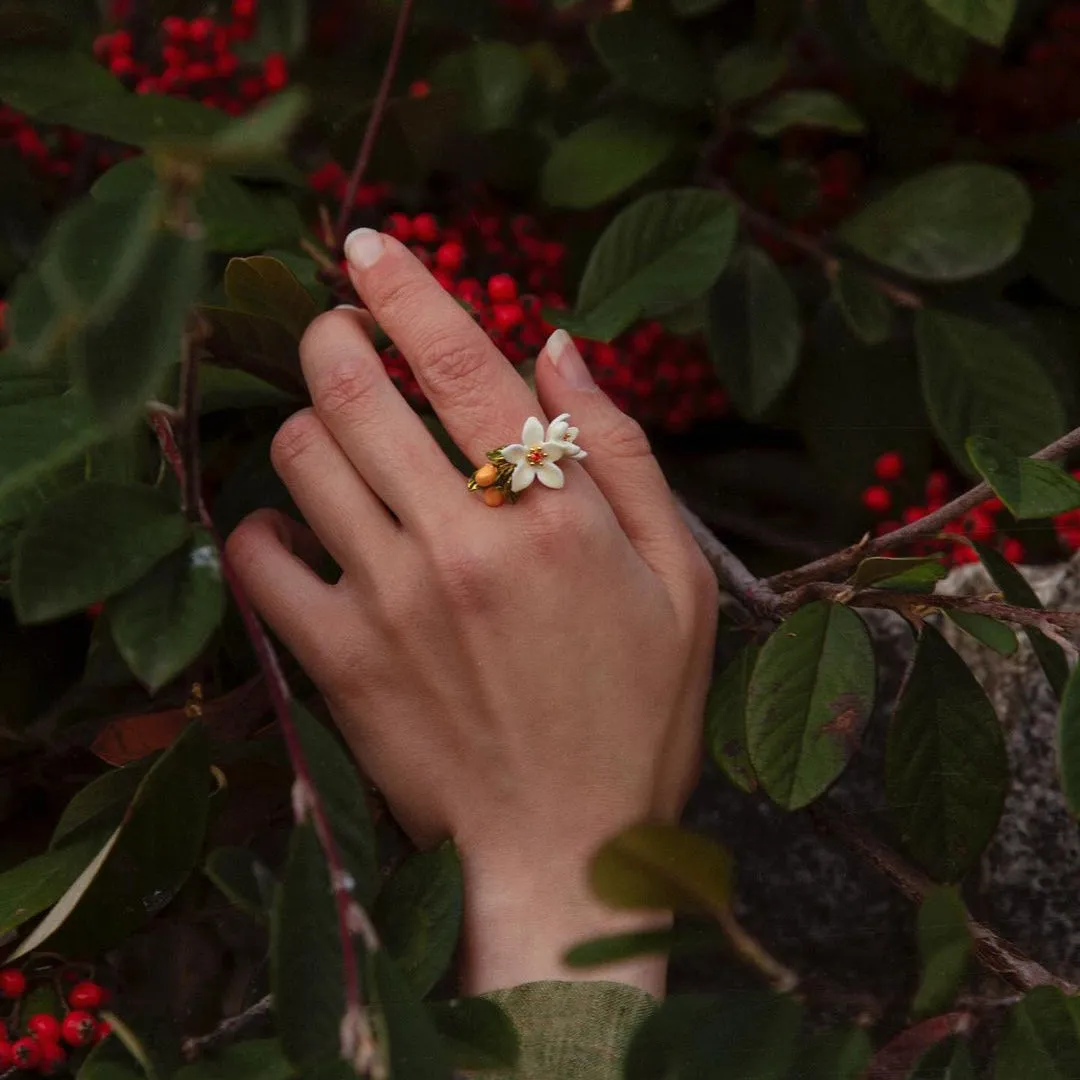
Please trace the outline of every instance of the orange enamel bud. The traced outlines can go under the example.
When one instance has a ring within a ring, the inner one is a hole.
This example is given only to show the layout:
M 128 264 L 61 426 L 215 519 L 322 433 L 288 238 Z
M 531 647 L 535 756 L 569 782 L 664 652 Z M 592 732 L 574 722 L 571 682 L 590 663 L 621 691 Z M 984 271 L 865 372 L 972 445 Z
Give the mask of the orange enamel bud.
M 502 505 L 505 501 L 505 497 L 501 491 L 495 488 L 489 488 L 483 492 L 483 498 L 486 504 L 491 507 L 497 507 Z
M 489 487 L 497 478 L 498 471 L 495 465 L 489 463 L 477 470 L 474 478 L 477 485 L 484 488 Z

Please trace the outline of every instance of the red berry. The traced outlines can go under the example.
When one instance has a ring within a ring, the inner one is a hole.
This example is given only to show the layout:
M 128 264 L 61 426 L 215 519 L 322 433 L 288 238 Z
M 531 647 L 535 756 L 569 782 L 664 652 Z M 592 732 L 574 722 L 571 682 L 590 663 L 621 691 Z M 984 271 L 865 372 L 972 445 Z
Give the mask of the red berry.
M 68 1004 L 74 1009 L 82 1009 L 91 1010 L 99 1008 L 104 1004 L 108 996 L 107 991 L 94 981 L 83 981 L 76 984 L 68 994 Z
M 1022 562 L 1025 556 L 1025 551 L 1021 541 L 1011 537 L 1005 540 L 1002 549 L 1002 553 L 1009 562 L 1016 563 Z
M 0 1040 L 0 1070 L 5 1070 L 11 1068 L 14 1063 L 12 1044 L 5 1039 Z
M 272 91 L 282 90 L 288 83 L 288 69 L 286 57 L 281 53 L 274 53 L 267 56 L 263 65 L 264 78 L 267 88 Z
M 215 24 L 211 18 L 203 16 L 193 19 L 188 28 L 190 36 L 193 41 L 201 43 L 210 40 L 214 34 Z
M 943 471 L 937 470 L 930 473 L 926 483 L 926 495 L 929 500 L 936 501 L 943 500 L 948 497 L 950 487 L 948 475 Z
M 874 468 L 875 474 L 880 480 L 887 481 L 898 479 L 903 474 L 904 463 L 901 455 L 894 451 L 885 452 L 876 460 Z
M 517 299 L 517 286 L 512 276 L 504 272 L 491 277 L 488 282 L 488 294 L 491 300 L 496 303 L 509 303 Z
M 244 19 L 251 18 L 255 13 L 257 4 L 257 0 L 233 0 L 232 7 L 232 13 L 235 19 Z
M 17 1040 L 12 1046 L 12 1059 L 15 1066 L 24 1069 L 31 1069 L 36 1067 L 41 1060 L 41 1047 L 34 1039 L 27 1037 Z
M 403 243 L 409 243 L 413 236 L 413 228 L 411 220 L 404 213 L 392 213 L 387 220 L 384 229 L 386 233 Z
M 866 488 L 862 494 L 862 503 L 870 510 L 876 513 L 883 513 L 890 508 L 892 501 L 891 495 L 887 489 L 878 485 Z
M 58 1042 L 40 1041 L 39 1046 L 40 1057 L 37 1069 L 44 1075 L 50 1075 L 58 1071 L 65 1063 L 67 1059 L 66 1051 Z
M 173 41 L 178 41 L 185 40 L 188 36 L 188 25 L 184 19 L 177 16 L 168 16 L 162 20 L 162 29 L 167 38 Z
M 422 99 L 428 97 L 431 92 L 431 86 L 429 82 L 425 80 L 416 80 L 408 87 L 408 94 L 411 98 L 418 99 Z
M 112 1030 L 111 1024 L 105 1020 L 98 1020 L 93 1038 L 94 1045 L 101 1042 L 111 1034 Z
M 81 1047 L 87 1045 L 94 1039 L 98 1025 L 98 1021 L 90 1012 L 83 1010 L 71 1010 L 64 1019 L 61 1028 L 63 1040 L 73 1047 Z
M 432 244 L 438 241 L 440 233 L 438 223 L 433 214 L 423 213 L 414 218 L 412 224 L 414 237 L 417 241 L 427 244 Z
M 464 249 L 460 243 L 450 241 L 440 245 L 435 254 L 435 263 L 444 270 L 453 271 L 459 269 L 464 259 Z
M 56 1017 L 47 1013 L 38 1013 L 29 1018 L 26 1025 L 27 1032 L 35 1037 L 40 1041 L 55 1042 L 59 1040 L 61 1029 L 60 1023 Z
M 0 969 L 0 996 L 8 998 L 19 998 L 24 994 L 27 988 L 27 979 L 21 970 L 14 968 Z
M 496 304 L 494 308 L 494 321 L 496 328 L 500 331 L 505 332 L 520 324 L 524 316 L 523 310 L 519 304 Z
M 921 519 L 926 516 L 927 511 L 924 507 L 916 506 L 903 509 L 902 516 L 903 524 L 911 524 Z

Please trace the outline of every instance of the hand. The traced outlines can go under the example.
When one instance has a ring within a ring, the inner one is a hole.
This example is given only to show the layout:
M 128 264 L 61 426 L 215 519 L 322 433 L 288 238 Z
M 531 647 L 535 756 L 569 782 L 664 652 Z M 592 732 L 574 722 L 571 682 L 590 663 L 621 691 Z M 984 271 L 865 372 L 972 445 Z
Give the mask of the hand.
M 336 584 L 325 583 L 300 557 L 312 540 L 303 527 L 270 510 L 249 516 L 231 535 L 226 550 L 254 604 L 320 687 L 347 741 L 411 837 L 422 846 L 452 836 L 461 851 L 466 884 L 465 989 L 472 993 L 546 977 L 575 978 L 560 962 L 566 947 L 591 936 L 663 924 L 666 915 L 615 914 L 592 899 L 585 884 L 588 861 L 602 841 L 635 821 L 677 819 L 698 775 L 703 704 L 715 640 L 716 580 L 684 524 L 642 430 L 598 389 L 568 335 L 556 331 L 536 363 L 537 397 L 481 330 L 405 247 L 389 237 L 361 229 L 346 244 L 352 282 L 373 316 L 401 350 L 450 436 L 476 466 L 493 447 L 520 441 L 525 418 L 570 413 L 588 458 L 559 461 L 566 486 L 554 491 L 535 483 L 516 504 L 490 509 L 466 484 L 390 380 L 367 334 L 365 314 L 344 308 L 321 316 L 308 328 L 299 353 L 314 405 L 287 419 L 272 444 L 272 462 L 313 531 L 344 572 Z M 583 976 L 620 978 L 662 993 L 665 965 L 650 960 Z

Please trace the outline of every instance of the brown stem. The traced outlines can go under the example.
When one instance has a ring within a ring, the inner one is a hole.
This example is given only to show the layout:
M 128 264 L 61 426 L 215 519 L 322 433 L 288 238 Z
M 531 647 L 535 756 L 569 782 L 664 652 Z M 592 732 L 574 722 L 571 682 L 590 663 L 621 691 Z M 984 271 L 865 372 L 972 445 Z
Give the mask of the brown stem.
M 357 191 L 369 165 L 378 133 L 389 101 L 390 91 L 400 60 L 414 0 L 402 0 L 387 61 L 371 112 L 340 208 L 335 230 L 335 238 L 338 249 L 343 244 Z
M 187 1037 L 182 1041 L 181 1050 L 186 1062 L 193 1062 L 203 1053 L 211 1051 L 221 1045 L 230 1041 L 252 1023 L 264 1016 L 271 1010 L 273 1004 L 271 995 L 267 995 L 239 1014 L 225 1019 L 210 1032 L 204 1035 Z
M 309 768 L 290 708 L 292 695 L 273 646 L 226 555 L 211 518 L 200 498 L 197 504 L 201 523 L 213 537 L 219 553 L 223 574 L 236 604 L 269 691 L 272 707 L 281 730 L 294 773 L 294 814 L 298 825 L 310 815 L 327 864 L 337 917 L 337 928 L 342 955 L 346 1014 L 342 1026 L 342 1055 L 354 1063 L 358 1071 L 371 1075 L 384 1075 L 373 1031 L 363 1006 L 359 962 L 353 940 L 353 933 L 361 932 L 370 951 L 379 945 L 369 920 L 352 896 L 351 878 L 346 870 L 324 806 Z M 162 412 L 151 412 L 150 419 L 165 458 L 173 470 L 182 488 L 186 486 L 185 463 L 178 447 L 169 417 Z
M 912 902 L 921 903 L 936 885 L 931 879 L 846 816 L 826 809 L 819 803 L 809 808 L 808 812 L 818 830 L 841 841 L 890 882 Z M 1071 995 L 1079 992 L 1080 988 L 1058 977 L 992 930 L 968 915 L 968 926 L 973 939 L 975 956 L 986 969 L 997 975 L 1019 991 L 1026 992 L 1039 986 L 1052 985 Z
M 201 489 L 201 474 L 200 455 L 198 361 L 197 351 L 209 332 L 205 322 L 200 317 L 197 323 L 185 330 L 182 339 L 180 370 L 180 444 L 184 466 L 184 480 L 181 491 L 181 507 L 188 520 L 196 523 L 200 521 Z
M 993 492 L 989 484 L 981 483 L 925 517 L 875 538 L 854 545 L 791 570 L 782 572 L 767 579 L 766 584 L 776 592 L 785 593 L 809 582 L 829 578 L 852 569 L 862 558 L 882 554 L 907 544 L 933 536 L 953 520 L 992 496 Z M 1080 427 L 1031 455 L 1034 460 L 1054 460 L 1065 456 L 1080 445 Z
M 741 960 L 761 973 L 776 992 L 783 993 L 790 993 L 800 984 L 798 975 L 775 958 L 750 934 L 741 926 L 730 909 L 719 909 L 714 913 L 717 920 L 724 931 L 733 950 Z

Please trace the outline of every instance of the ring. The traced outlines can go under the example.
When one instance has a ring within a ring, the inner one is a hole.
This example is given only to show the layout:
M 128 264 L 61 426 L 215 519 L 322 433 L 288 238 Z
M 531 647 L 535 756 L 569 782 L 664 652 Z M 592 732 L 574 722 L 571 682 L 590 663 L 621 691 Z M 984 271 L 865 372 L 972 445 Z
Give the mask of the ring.
M 557 463 L 564 458 L 580 460 L 588 454 L 575 443 L 580 429 L 569 425 L 569 413 L 564 413 L 555 418 L 545 431 L 541 420 L 531 416 L 524 422 L 520 443 L 508 444 L 486 453 L 488 463 L 475 470 L 467 483 L 468 491 L 482 491 L 487 506 L 497 507 L 508 501 L 513 504 L 536 479 L 553 490 L 564 487 L 565 476 Z

